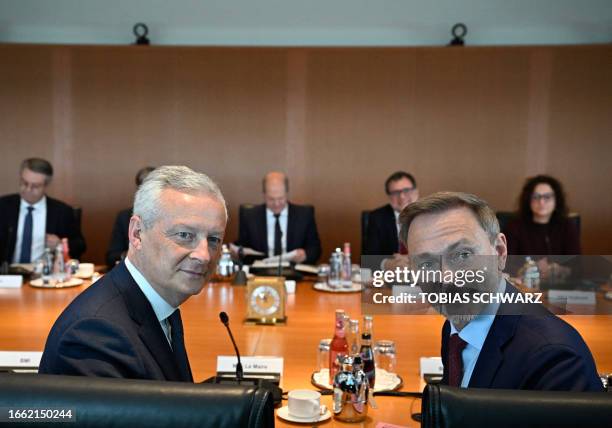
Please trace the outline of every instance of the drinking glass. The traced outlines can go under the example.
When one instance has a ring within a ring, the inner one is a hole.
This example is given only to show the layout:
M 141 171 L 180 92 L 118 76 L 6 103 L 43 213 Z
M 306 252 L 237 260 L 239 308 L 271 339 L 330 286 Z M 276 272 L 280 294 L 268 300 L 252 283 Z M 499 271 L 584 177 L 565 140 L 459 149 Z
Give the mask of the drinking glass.
M 397 356 L 396 352 L 395 343 L 390 340 L 380 340 L 375 343 L 374 351 L 376 367 L 380 369 L 383 369 L 390 373 L 395 373 Z
M 321 340 L 318 347 L 317 360 L 317 371 L 319 372 L 323 369 L 329 369 L 329 356 L 331 339 L 327 338 Z

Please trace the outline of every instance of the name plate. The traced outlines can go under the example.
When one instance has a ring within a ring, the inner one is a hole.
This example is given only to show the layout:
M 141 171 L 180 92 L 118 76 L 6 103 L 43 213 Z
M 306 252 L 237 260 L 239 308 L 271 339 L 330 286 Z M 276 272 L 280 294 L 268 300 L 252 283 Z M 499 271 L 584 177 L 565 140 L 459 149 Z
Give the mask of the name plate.
M 422 379 L 427 375 L 443 375 L 443 366 L 441 357 L 420 357 L 420 375 Z
M 248 357 L 241 357 L 242 364 L 244 373 L 272 373 L 279 374 L 282 378 L 283 370 L 283 363 L 284 359 L 282 357 L 260 356 L 252 356 Z M 217 372 L 236 372 L 237 356 L 217 356 Z
M 22 286 L 23 282 L 23 277 L 20 275 L 0 275 L 0 288 L 19 288 Z
M 28 351 L 0 351 L 0 367 L 15 368 L 36 368 L 39 366 L 42 355 L 42 352 Z
M 596 293 L 593 291 L 563 290 L 556 290 L 552 289 L 548 291 L 548 300 L 552 303 L 561 303 L 581 305 L 596 305 Z

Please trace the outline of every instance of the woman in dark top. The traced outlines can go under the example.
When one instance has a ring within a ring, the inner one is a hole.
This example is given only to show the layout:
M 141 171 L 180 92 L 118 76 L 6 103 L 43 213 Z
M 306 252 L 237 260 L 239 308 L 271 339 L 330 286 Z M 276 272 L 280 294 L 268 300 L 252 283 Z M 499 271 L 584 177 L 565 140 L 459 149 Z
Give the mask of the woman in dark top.
M 546 175 L 538 175 L 527 180 L 523 188 L 519 201 L 519 210 L 517 218 L 509 223 L 505 231 L 508 243 L 508 254 L 515 255 L 577 255 L 581 253 L 579 234 L 577 228 L 568 218 L 568 210 L 562 185 L 557 179 Z

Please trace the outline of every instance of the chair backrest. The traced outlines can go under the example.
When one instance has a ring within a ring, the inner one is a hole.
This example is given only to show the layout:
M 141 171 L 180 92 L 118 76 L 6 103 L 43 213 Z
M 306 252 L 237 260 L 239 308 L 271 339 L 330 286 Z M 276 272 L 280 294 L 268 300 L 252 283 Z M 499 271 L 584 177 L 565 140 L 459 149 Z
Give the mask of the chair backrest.
M 274 426 L 274 412 L 272 398 L 268 390 L 252 386 L 201 384 L 124 379 L 99 378 L 70 376 L 2 373 L 0 377 L 0 401 L 3 407 L 16 408 L 55 409 L 70 409 L 76 417 L 75 423 L 69 423 L 71 427 L 85 426 L 94 428 L 123 427 L 137 428 L 154 427 L 180 427 L 184 426 L 233 428 L 238 427 L 265 428 Z
M 81 230 L 82 220 L 82 208 L 78 207 L 73 207 L 73 213 L 74 219 L 79 231 Z
M 571 392 L 457 388 L 444 385 L 428 384 L 424 390 L 422 404 L 422 428 L 448 428 L 469 427 L 473 428 L 506 427 L 537 428 L 554 427 L 609 427 L 612 416 L 612 394 L 601 392 Z
M 363 210 L 361 213 L 361 254 L 364 254 L 364 249 L 367 248 L 367 232 L 369 220 L 370 210 Z

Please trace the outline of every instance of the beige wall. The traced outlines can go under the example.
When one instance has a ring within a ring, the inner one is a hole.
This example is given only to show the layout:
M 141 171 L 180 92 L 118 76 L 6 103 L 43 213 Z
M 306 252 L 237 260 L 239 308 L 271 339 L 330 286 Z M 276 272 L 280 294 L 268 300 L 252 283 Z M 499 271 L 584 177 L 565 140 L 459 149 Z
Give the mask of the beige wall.
M 485 198 L 498 210 L 512 210 L 525 176 L 542 172 L 556 175 L 566 186 L 572 209 L 583 215 L 583 246 L 586 253 L 612 253 L 612 143 L 612 46 L 461 48 L 213 48 L 0 45 L 0 138 L 3 155 L 0 161 L 0 194 L 16 191 L 18 162 L 27 156 L 49 157 L 58 172 L 49 194 L 84 208 L 83 228 L 90 247 L 85 258 L 102 262 L 116 211 L 131 204 L 134 174 L 141 166 L 183 163 L 208 173 L 219 182 L 230 206 L 229 240 L 237 237 L 237 208 L 240 203 L 260 201 L 260 177 L 269 169 L 285 169 L 292 179 L 292 201 L 315 204 L 325 257 L 333 247 L 348 239 L 359 249 L 359 212 L 385 203 L 383 180 L 397 168 L 414 172 L 423 195 L 442 189 L 471 191 Z

